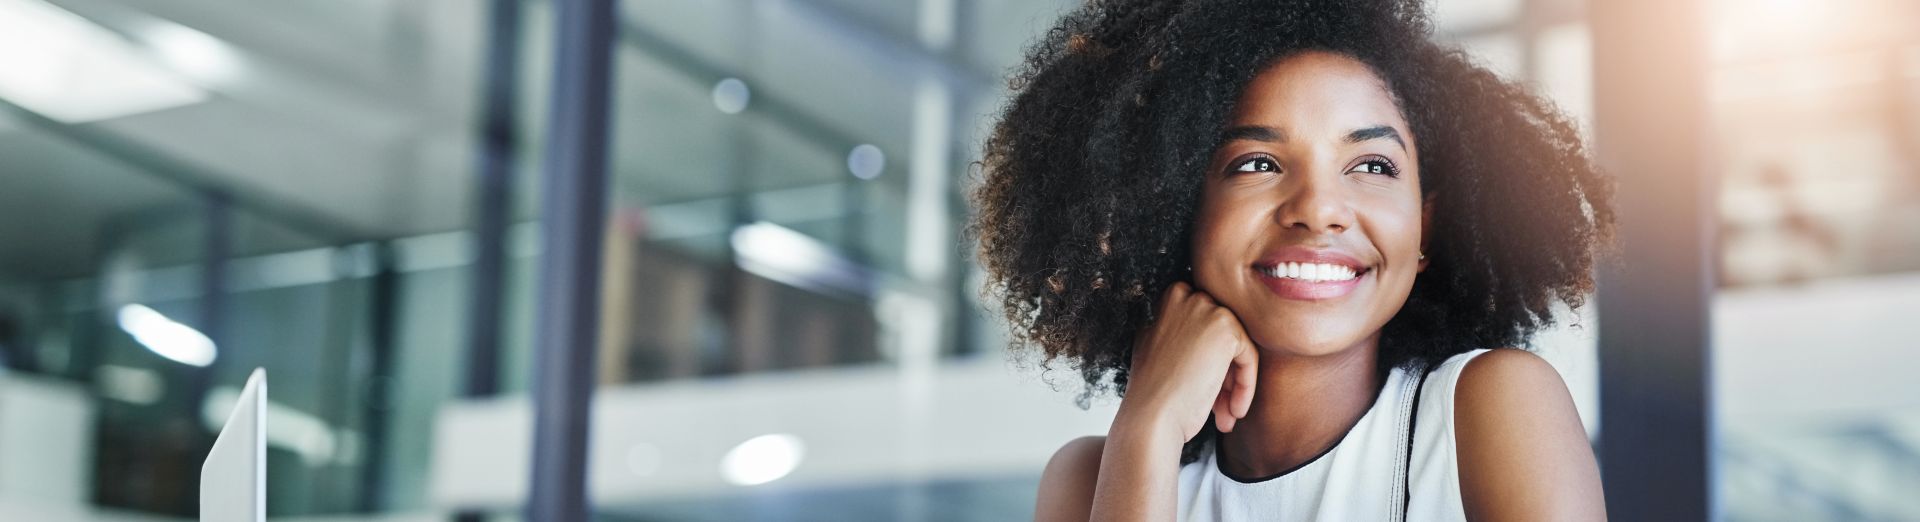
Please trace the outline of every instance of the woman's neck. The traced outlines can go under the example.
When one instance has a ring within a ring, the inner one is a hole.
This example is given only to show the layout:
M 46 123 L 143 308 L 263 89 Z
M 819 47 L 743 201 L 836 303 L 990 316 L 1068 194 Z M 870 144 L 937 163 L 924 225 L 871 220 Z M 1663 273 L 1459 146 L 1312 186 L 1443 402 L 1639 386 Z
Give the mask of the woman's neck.
M 1239 477 L 1267 477 L 1299 466 L 1337 444 L 1372 405 L 1383 379 L 1376 365 L 1378 337 L 1376 333 L 1353 347 L 1325 356 L 1303 357 L 1262 353 L 1254 400 L 1247 416 L 1237 422 L 1233 432 L 1220 434 L 1220 467 L 1229 475 Z

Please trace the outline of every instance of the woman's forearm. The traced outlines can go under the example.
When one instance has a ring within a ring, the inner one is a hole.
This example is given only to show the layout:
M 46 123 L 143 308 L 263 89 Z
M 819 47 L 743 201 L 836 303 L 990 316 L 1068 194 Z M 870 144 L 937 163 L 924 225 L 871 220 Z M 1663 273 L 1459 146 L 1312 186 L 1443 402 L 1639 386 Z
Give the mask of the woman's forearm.
M 1163 422 L 1153 422 L 1128 413 L 1123 410 L 1111 426 L 1103 451 L 1091 511 L 1093 521 L 1163 521 L 1176 519 L 1179 455 L 1184 442 L 1177 428 Z

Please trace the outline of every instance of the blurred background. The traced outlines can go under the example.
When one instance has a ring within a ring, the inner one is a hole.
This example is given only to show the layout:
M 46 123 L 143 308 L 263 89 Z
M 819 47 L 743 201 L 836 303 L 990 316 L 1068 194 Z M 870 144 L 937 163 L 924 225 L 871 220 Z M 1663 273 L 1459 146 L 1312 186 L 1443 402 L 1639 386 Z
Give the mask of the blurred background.
M 544 148 L 555 66 L 554 4 L 536 0 L 0 0 L 0 435 L 0 519 L 183 521 L 195 517 L 199 466 L 248 371 L 263 366 L 270 376 L 268 515 L 285 520 L 517 520 L 528 495 Z M 964 242 L 972 161 L 1006 91 L 1005 72 L 1073 0 L 623 0 L 616 3 L 610 142 L 587 489 L 600 520 L 1015 520 L 1029 517 L 1041 466 L 1066 439 L 1105 432 L 1114 401 L 1078 402 L 1077 374 L 1007 355 L 1004 327 L 977 297 L 981 276 Z M 1707 391 L 1712 493 L 1725 520 L 1920 520 L 1920 349 L 1920 101 L 1920 1 L 1713 0 L 1700 3 L 1699 169 L 1710 176 L 1709 253 L 1710 375 L 1690 378 Z M 1595 27 L 1582 0 L 1437 0 L 1438 38 L 1463 47 L 1496 72 L 1534 86 L 1592 131 L 1599 86 Z M 1573 310 L 1534 346 L 1564 373 L 1590 433 L 1601 434 L 1596 313 Z

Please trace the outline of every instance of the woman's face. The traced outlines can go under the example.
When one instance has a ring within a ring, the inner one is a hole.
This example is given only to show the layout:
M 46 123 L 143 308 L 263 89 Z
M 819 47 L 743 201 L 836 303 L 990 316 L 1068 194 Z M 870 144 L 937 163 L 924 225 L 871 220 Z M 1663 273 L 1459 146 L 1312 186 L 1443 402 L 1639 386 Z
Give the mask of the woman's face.
M 1330 354 L 1372 339 L 1406 301 L 1417 273 L 1424 268 L 1422 235 L 1428 213 L 1420 191 L 1415 140 L 1384 82 L 1363 63 L 1340 54 L 1307 51 L 1272 63 L 1247 85 L 1228 123 L 1224 142 L 1211 159 L 1196 220 L 1192 266 L 1195 284 L 1237 315 L 1253 341 L 1265 351 L 1307 356 Z

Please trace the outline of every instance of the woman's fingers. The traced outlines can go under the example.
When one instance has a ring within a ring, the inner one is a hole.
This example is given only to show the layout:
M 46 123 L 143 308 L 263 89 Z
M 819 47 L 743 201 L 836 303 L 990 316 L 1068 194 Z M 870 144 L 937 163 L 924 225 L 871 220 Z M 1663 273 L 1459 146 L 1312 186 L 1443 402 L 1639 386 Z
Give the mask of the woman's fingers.
M 1158 309 L 1159 313 L 1164 315 L 1167 311 L 1171 309 L 1175 303 L 1179 303 L 1185 300 L 1192 292 L 1190 287 L 1183 282 L 1176 282 L 1168 287 L 1166 291 L 1162 293 Z
M 1235 355 L 1229 369 L 1230 410 L 1234 418 L 1243 418 L 1249 413 L 1254 396 L 1258 374 L 1258 351 L 1251 342 L 1243 342 L 1239 353 Z
M 1232 387 L 1229 385 L 1222 388 L 1217 396 L 1212 409 L 1216 426 L 1220 432 L 1231 432 L 1240 416 L 1231 413 L 1231 403 Z
M 1233 313 L 1200 289 L 1184 282 L 1174 282 L 1163 291 L 1153 312 L 1154 320 L 1139 336 L 1132 347 L 1128 399 L 1123 402 L 1123 408 L 1145 408 L 1162 410 L 1132 417 L 1141 418 L 1169 418 L 1187 438 L 1201 430 L 1209 417 L 1222 432 L 1231 431 L 1250 410 L 1257 367 L 1246 332 Z M 1207 387 L 1212 387 L 1213 397 L 1206 399 Z

